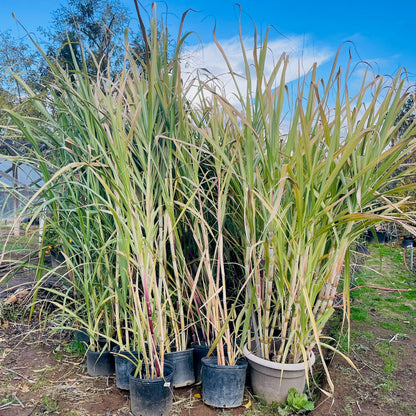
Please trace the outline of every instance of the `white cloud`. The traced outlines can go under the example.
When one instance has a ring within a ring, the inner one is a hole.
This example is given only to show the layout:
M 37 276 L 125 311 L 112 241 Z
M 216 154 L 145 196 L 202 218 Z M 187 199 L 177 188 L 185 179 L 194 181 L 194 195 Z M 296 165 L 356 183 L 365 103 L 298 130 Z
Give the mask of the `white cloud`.
M 244 62 L 239 38 L 232 38 L 219 42 L 235 73 L 241 75 L 234 82 L 230 74 L 226 63 L 217 46 L 212 42 L 201 45 L 188 46 L 182 54 L 182 72 L 190 78 L 194 77 L 197 69 L 200 74 L 204 73 L 206 78 L 212 73 L 220 82 L 215 84 L 221 86 L 230 102 L 237 103 L 235 96 L 238 87 L 244 95 L 246 90 Z M 296 80 L 307 72 L 315 62 L 320 66 L 332 57 L 333 53 L 326 48 L 318 50 L 307 44 L 307 38 L 300 36 L 294 36 L 289 39 L 269 40 L 268 45 L 268 56 L 266 60 L 264 74 L 268 79 L 283 52 L 289 55 L 289 64 L 286 73 L 286 82 Z M 244 43 L 250 70 L 254 70 L 253 48 L 254 38 L 245 37 Z M 253 82 L 257 79 L 253 76 Z M 196 92 L 192 90 L 191 94 Z

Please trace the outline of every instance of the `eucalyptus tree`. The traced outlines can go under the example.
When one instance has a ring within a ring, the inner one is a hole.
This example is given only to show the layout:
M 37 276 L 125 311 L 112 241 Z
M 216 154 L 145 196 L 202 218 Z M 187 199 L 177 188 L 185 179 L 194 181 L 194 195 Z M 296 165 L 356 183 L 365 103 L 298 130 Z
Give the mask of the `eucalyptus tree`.
M 47 30 L 42 31 L 50 41 L 47 53 L 51 57 L 56 57 L 60 65 L 65 66 L 70 71 L 85 64 L 90 75 L 97 75 L 97 67 L 100 73 L 109 71 L 117 73 L 121 68 L 125 51 L 123 44 L 126 29 L 130 27 L 130 20 L 127 8 L 118 0 L 68 0 L 67 4 L 52 12 L 52 26 Z M 131 30 L 129 36 L 133 45 L 140 50 L 141 46 L 141 38 Z
M 34 108 L 27 99 L 28 97 L 19 79 L 32 88 L 35 88 L 39 81 L 38 72 L 38 56 L 23 39 L 19 39 L 13 36 L 9 30 L 5 32 L 0 32 L 0 135 L 5 135 L 5 131 L 3 127 L 7 122 L 7 117 L 5 109 L 19 108 L 19 111 L 27 115 L 34 115 Z

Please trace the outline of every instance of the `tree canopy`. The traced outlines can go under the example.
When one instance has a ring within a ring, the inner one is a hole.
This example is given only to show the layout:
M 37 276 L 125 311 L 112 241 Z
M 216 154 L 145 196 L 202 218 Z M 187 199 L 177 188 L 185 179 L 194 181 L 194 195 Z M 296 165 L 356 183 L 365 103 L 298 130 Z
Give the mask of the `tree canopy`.
M 124 54 L 123 44 L 124 32 L 129 27 L 130 21 L 127 8 L 121 4 L 119 0 L 68 0 L 67 4 L 62 6 L 53 12 L 52 27 L 45 33 L 49 41 L 48 55 L 56 58 L 70 70 L 74 70 L 76 66 L 82 67 L 84 61 L 88 70 L 93 76 L 98 69 L 102 72 L 108 69 L 116 71 L 120 68 Z

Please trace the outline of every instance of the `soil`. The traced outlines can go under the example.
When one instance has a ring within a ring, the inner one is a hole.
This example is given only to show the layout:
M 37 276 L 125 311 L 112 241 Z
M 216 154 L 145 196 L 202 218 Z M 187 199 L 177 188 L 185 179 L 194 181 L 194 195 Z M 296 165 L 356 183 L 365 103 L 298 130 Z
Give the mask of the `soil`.
M 416 332 L 413 322 L 407 334 L 396 334 L 372 323 L 356 322 L 352 325 L 356 331 L 374 335 L 374 338 L 363 337 L 358 344 L 354 345 L 349 355 L 358 370 L 353 369 L 344 358 L 336 353 L 329 365 L 330 375 L 336 391 L 332 397 L 326 397 L 323 393 L 313 412 L 313 416 L 339 416 L 362 415 L 369 416 L 396 415 L 401 416 L 416 415 Z M 397 368 L 392 374 L 391 379 L 387 376 L 384 368 L 386 364 L 375 350 L 378 344 L 385 342 L 390 344 L 391 353 L 397 363 Z M 323 387 L 329 391 L 328 382 Z
M 115 385 L 114 376 L 106 377 L 91 377 L 87 374 L 84 356 L 65 353 L 65 347 L 69 341 L 68 334 L 46 338 L 44 329 L 17 323 L 7 323 L 0 328 L 0 398 L 3 404 L 0 408 L 0 416 L 31 416 L 48 414 L 59 415 L 100 416 L 131 415 L 128 392 L 118 389 Z M 216 416 L 220 411 L 204 405 L 201 400 L 201 386 L 174 389 L 174 404 L 170 415 L 175 416 Z M 227 415 L 237 416 L 244 413 L 245 408 L 229 409 Z M 6 397 L 11 403 L 7 405 Z
M 67 332 L 52 336 L 44 325 L 28 324 L 25 319 L 7 320 L 2 317 L 0 329 L 0 416 L 27 416 L 52 415 L 75 416 L 107 416 L 132 415 L 129 409 L 129 394 L 116 388 L 114 377 L 89 377 L 86 370 L 85 359 L 82 355 L 72 354 L 68 346 L 71 338 Z M 343 357 L 337 354 L 327 361 L 335 393 L 331 398 L 319 391 L 330 390 L 327 382 L 315 389 L 313 394 L 318 398 L 311 416 L 339 416 L 362 415 L 368 416 L 403 415 L 416 415 L 416 328 L 413 320 L 406 321 L 409 330 L 404 334 L 397 334 L 378 325 L 382 320 L 375 311 L 370 311 L 371 321 L 352 321 L 352 330 L 364 336 L 356 338 L 349 355 L 357 367 L 358 372 L 350 366 Z M 259 416 L 269 414 L 279 415 L 275 409 L 272 413 L 265 413 L 256 406 L 255 400 L 247 389 L 242 407 L 225 411 L 205 406 L 201 399 L 201 388 L 196 386 L 174 390 L 174 404 L 170 416 L 213 416 L 217 415 L 238 416 Z M 389 347 L 384 349 L 394 358 L 395 368 L 389 373 L 385 371 L 389 356 L 383 358 L 377 350 L 382 345 Z M 30 284 L 31 280 L 28 276 L 19 276 L 19 290 Z M 10 282 L 7 292 L 3 291 L 3 297 L 12 293 Z M 315 374 L 319 373 L 320 369 L 318 364 Z M 26 299 L 19 299 L 23 304 Z

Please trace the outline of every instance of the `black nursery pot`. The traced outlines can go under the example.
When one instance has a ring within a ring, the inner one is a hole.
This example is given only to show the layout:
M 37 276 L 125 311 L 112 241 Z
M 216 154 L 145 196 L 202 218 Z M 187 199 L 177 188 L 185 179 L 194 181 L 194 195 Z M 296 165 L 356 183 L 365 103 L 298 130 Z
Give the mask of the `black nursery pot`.
M 386 231 L 377 231 L 376 233 L 377 237 L 377 241 L 381 244 L 387 242 L 388 236 Z
M 377 231 L 372 230 L 368 230 L 366 234 L 366 240 L 368 243 L 372 243 L 383 244 L 388 241 L 388 236 L 387 232 L 383 230 Z
M 171 388 L 171 383 L 173 378 L 174 372 L 173 366 L 169 363 L 165 363 L 164 368 L 164 378 L 148 379 L 141 379 L 133 376 L 134 370 L 133 368 L 129 377 L 130 387 L 131 410 L 134 416 L 162 416 L 168 414 L 172 406 L 172 402 L 173 396 Z
M 84 329 L 77 329 L 73 331 L 73 338 L 74 340 L 82 343 L 85 347 L 86 350 L 88 345 L 89 345 L 90 341 L 87 331 Z
M 195 379 L 195 383 L 197 384 L 201 383 L 202 377 L 202 358 L 206 357 L 206 356 L 210 349 L 210 347 L 206 345 L 203 345 L 191 343 L 191 348 L 193 349 L 194 369 Z
M 248 363 L 242 359 L 238 360 L 235 366 L 231 366 L 227 365 L 223 366 L 217 364 L 217 357 L 209 357 L 202 358 L 202 398 L 204 403 L 210 406 L 221 408 L 232 408 L 241 406 L 243 401 L 245 382 Z
M 126 351 L 119 352 L 119 349 L 113 350 L 114 356 L 115 365 L 116 381 L 116 386 L 121 389 L 129 390 L 129 382 L 130 370 L 133 364 L 136 364 L 138 360 L 138 352 L 134 351 L 130 352 Z
M 195 382 L 194 363 L 193 349 L 192 348 L 182 351 L 176 351 L 165 354 L 165 361 L 169 363 L 173 366 L 174 372 L 172 383 L 174 388 L 184 387 L 192 384 Z
M 73 339 L 84 344 L 86 350 L 90 345 L 90 338 L 86 329 L 82 328 L 73 331 Z M 108 343 L 107 339 L 103 336 L 99 336 L 98 339 L 98 344 L 101 349 L 104 349 L 108 344 Z M 112 342 L 110 342 L 110 348 L 112 348 L 116 345 Z
M 90 376 L 108 376 L 114 374 L 115 368 L 114 358 L 113 354 L 108 351 L 103 351 L 99 352 L 88 350 L 87 353 L 87 371 Z

